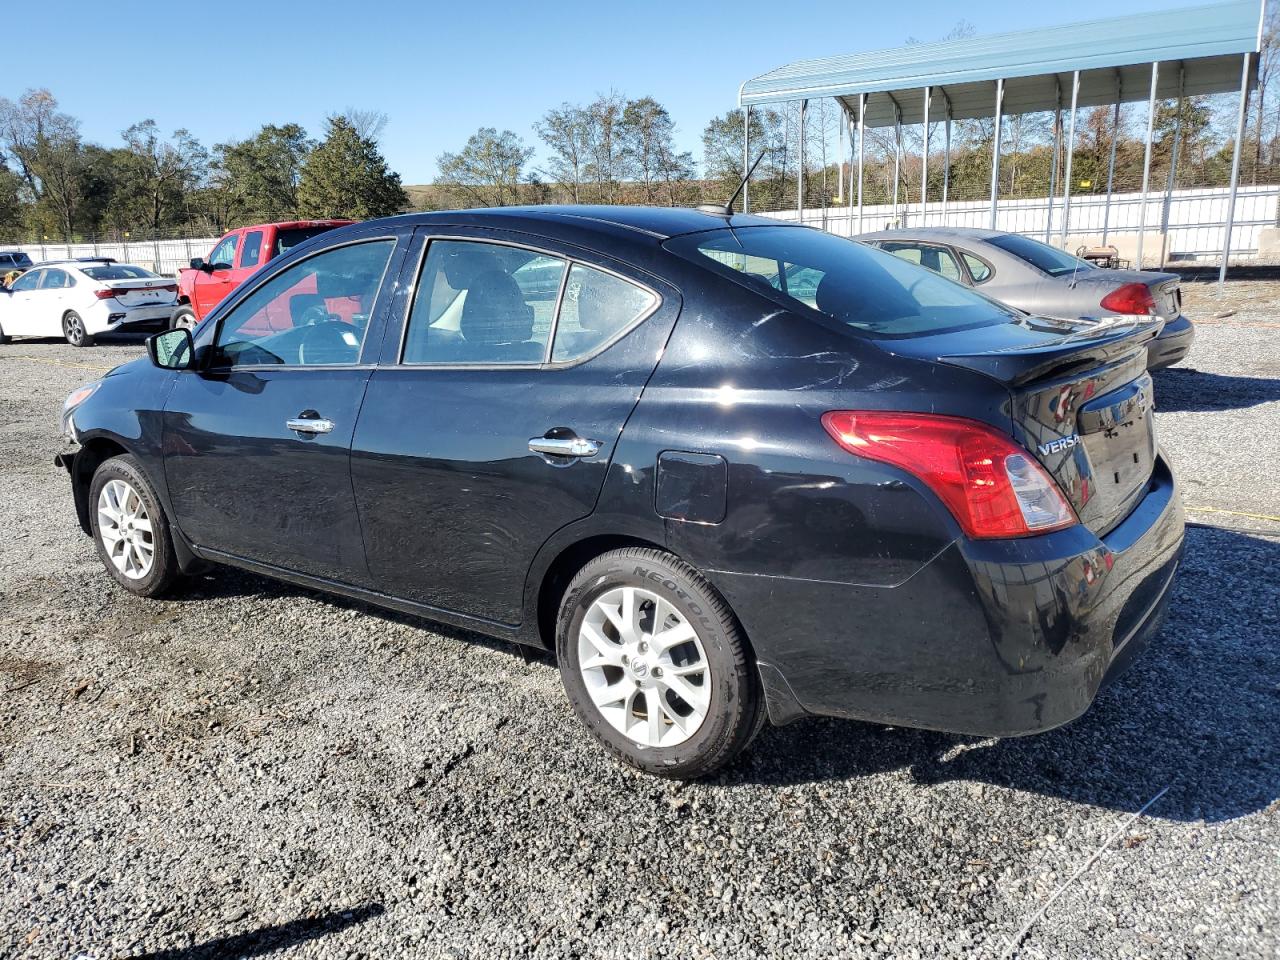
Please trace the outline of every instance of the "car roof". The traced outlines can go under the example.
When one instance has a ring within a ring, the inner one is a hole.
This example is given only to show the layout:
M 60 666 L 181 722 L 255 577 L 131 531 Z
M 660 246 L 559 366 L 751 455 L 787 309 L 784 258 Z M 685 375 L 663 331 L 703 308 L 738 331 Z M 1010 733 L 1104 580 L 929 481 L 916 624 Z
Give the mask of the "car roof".
M 901 228 L 871 232 L 858 235 L 854 239 L 865 240 L 877 240 L 909 239 L 930 240 L 941 242 L 964 240 L 979 240 L 984 241 L 1006 235 L 1009 231 L 1003 231 L 980 228 L 954 227 L 922 227 L 918 228 Z
M 634 206 L 548 205 L 473 209 L 402 214 L 391 221 L 426 226 L 451 225 L 486 226 L 539 233 L 549 233 L 571 240 L 571 234 L 654 239 L 659 241 L 680 235 L 733 227 L 772 226 L 799 226 L 783 221 L 743 214 L 727 216 L 691 208 Z
M 84 258 L 57 259 L 41 261 L 33 264 L 33 268 L 53 266 L 86 266 L 98 264 L 114 264 L 118 262 L 114 258 L 106 257 L 82 257 Z

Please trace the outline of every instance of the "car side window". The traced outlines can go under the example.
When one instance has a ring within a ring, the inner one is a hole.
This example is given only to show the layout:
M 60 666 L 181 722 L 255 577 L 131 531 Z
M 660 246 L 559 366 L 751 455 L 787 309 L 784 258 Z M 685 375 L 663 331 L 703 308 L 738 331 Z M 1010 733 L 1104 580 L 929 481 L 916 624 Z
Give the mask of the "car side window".
M 568 261 L 527 249 L 480 241 L 434 240 L 429 243 L 410 314 L 401 362 L 408 364 L 525 364 L 545 362 L 556 304 Z
M 358 363 L 369 318 L 396 242 L 390 238 L 355 243 L 323 251 L 291 265 L 258 286 L 223 317 L 216 336 L 212 366 L 222 368 L 275 364 L 308 366 Z
M 257 266 L 260 260 L 263 237 L 262 231 L 251 231 L 244 234 L 244 242 L 241 252 L 240 266 L 244 268 Z
M 37 289 L 45 271 L 39 270 L 26 272 L 10 285 L 10 289 L 15 292 L 30 291 Z
M 41 289 L 60 289 L 73 286 L 74 282 L 71 278 L 65 271 L 56 269 L 44 270 L 44 278 L 41 284 Z
M 239 234 L 232 234 L 221 241 L 214 249 L 210 255 L 208 262 L 210 266 L 219 265 L 232 266 L 234 263 Z
M 991 277 L 993 273 L 992 268 L 985 262 L 969 253 L 962 252 L 962 256 L 968 268 L 974 284 L 979 284 L 985 281 Z
M 632 325 L 656 305 L 657 297 L 649 291 L 627 280 L 582 264 L 574 263 L 570 270 L 557 322 L 552 355 L 553 362 L 571 361 L 592 353 Z

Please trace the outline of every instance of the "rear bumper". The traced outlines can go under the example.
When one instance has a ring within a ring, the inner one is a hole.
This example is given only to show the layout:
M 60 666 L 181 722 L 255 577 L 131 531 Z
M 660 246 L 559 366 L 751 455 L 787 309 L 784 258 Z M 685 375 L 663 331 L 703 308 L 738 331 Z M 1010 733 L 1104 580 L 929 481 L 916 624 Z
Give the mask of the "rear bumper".
M 1181 315 L 1166 324 L 1159 336 L 1148 344 L 1148 370 L 1154 370 L 1173 365 L 1186 357 L 1190 350 L 1195 337 L 1195 328 L 1187 317 Z
M 779 723 L 807 713 L 989 736 L 1034 734 L 1066 723 L 1086 712 L 1102 685 L 1118 676 L 1160 630 L 1183 547 L 1184 521 L 1180 497 L 1167 462 L 1160 457 L 1145 496 L 1122 523 L 1100 539 L 1083 527 L 1016 541 L 962 541 L 951 544 L 906 581 L 890 588 L 754 577 L 720 576 L 717 583 L 741 618 L 756 650 L 773 720 Z
M 90 334 L 97 334 L 152 329 L 167 329 L 177 308 L 176 303 L 127 308 L 108 301 L 90 311 L 89 315 L 85 317 L 86 329 Z

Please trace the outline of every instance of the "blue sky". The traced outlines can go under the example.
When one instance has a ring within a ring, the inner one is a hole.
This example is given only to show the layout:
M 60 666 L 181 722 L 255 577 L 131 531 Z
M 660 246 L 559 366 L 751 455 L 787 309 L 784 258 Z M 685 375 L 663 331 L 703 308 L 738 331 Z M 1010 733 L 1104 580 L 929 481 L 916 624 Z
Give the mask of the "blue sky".
M 741 81 L 795 59 L 898 46 L 910 38 L 937 40 L 964 17 L 982 34 L 1045 26 L 1089 17 L 1081 8 L 1006 0 L 961 5 L 925 0 L 899 4 L 844 2 L 627 3 L 573 0 L 537 3 L 465 2 L 336 2 L 175 5 L 169 2 L 77 3 L 83 11 L 59 13 L 57 30 L 7 36 L 0 51 L 0 96 L 15 97 L 28 87 L 48 87 L 80 122 L 87 139 L 111 145 L 131 122 L 151 117 L 166 131 L 185 126 L 208 145 L 249 135 L 263 123 L 301 122 L 313 136 L 322 131 L 324 115 L 351 107 L 383 110 L 391 117 L 381 142 L 389 162 L 409 184 L 432 180 L 440 152 L 458 149 L 479 126 L 508 127 L 535 145 L 534 123 L 548 107 L 614 90 L 632 97 L 651 95 L 667 106 L 676 122 L 681 146 L 701 158 L 700 133 L 707 119 L 733 107 Z M 1187 6 L 1185 0 L 1116 0 L 1103 16 Z

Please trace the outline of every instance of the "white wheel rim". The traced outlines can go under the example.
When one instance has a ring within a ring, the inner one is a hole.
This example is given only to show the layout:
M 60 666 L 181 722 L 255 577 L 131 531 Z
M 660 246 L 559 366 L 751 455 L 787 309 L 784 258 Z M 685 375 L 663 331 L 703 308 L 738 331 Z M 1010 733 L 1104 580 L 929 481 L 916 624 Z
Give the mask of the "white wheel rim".
M 126 577 L 134 580 L 145 578 L 151 571 L 154 561 L 154 534 L 151 520 L 137 491 L 125 481 L 113 478 L 100 491 L 97 507 L 100 540 L 113 566 Z
M 694 628 L 674 606 L 656 594 L 642 588 L 626 586 L 605 591 L 589 606 L 579 631 L 578 648 L 579 670 L 590 698 L 607 722 L 630 740 L 645 747 L 670 747 L 685 742 L 698 731 L 709 712 L 712 676 L 702 644 Z

